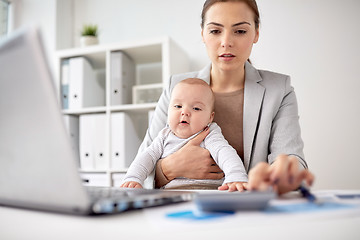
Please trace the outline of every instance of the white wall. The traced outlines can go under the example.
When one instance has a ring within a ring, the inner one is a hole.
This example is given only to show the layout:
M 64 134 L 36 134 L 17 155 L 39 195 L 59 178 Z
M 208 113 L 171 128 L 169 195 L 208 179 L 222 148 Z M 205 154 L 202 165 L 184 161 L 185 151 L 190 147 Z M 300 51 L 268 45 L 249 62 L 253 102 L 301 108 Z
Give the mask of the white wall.
M 360 1 L 354 0 L 258 0 L 261 16 L 260 41 L 255 46 L 251 59 L 256 67 L 290 74 L 298 97 L 300 117 L 305 145 L 306 158 L 316 178 L 315 189 L 335 189 L 360 188 L 360 159 L 359 155 L 360 143 L 359 139 L 360 135 L 360 94 L 360 80 L 357 73 L 360 66 L 360 31 L 358 25 L 360 21 Z M 92 23 L 98 24 L 100 29 L 100 43 L 104 43 L 169 35 L 189 54 L 191 70 L 199 70 L 209 61 L 200 36 L 200 17 L 203 0 L 74 0 L 73 5 L 73 25 L 70 31 L 76 33 L 69 39 L 58 36 L 55 41 L 70 44 L 78 45 L 78 34 L 83 24 Z M 22 17 L 23 23 L 32 18 L 51 22 L 53 17 L 44 11 L 45 16 L 29 15 L 28 11 L 32 12 L 35 6 L 40 9 L 54 1 L 26 0 L 19 0 L 31 6 L 29 10 L 24 6 L 23 13 L 27 17 Z M 46 27 L 45 31 L 51 46 L 56 46 L 53 40 L 56 30 Z M 58 43 L 58 49 L 66 46 Z
M 53 66 L 52 61 L 54 59 L 53 50 L 56 49 L 56 27 L 55 29 L 56 21 L 56 0 L 49 0 L 45 1 L 41 0 L 12 0 L 13 8 L 14 12 L 13 27 L 13 31 L 24 26 L 34 25 L 38 25 L 44 34 L 43 33 L 44 43 L 46 46 L 48 58 L 51 66 Z
M 257 45 L 253 53 L 254 64 L 259 67 L 290 74 L 298 97 L 301 124 L 305 143 L 305 155 L 310 167 L 316 175 L 316 188 L 360 188 L 360 159 L 359 155 L 360 143 L 360 80 L 359 76 L 360 58 L 360 29 L 358 25 L 360 21 L 360 1 L 354 0 L 339 1 L 335 0 L 299 0 L 295 1 L 281 0 L 262 0 L 258 2 L 262 13 L 261 41 Z

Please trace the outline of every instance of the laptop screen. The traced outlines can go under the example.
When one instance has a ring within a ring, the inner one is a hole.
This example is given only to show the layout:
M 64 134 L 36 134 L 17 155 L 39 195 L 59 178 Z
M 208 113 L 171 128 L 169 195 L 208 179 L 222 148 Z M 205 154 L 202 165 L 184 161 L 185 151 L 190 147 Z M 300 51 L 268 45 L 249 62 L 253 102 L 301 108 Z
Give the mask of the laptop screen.
M 45 56 L 39 31 L 35 27 L 20 30 L 0 43 L 0 204 L 40 208 L 56 208 L 63 210 L 79 209 L 84 212 L 88 206 L 87 195 L 83 189 L 77 170 L 77 160 L 73 151 L 64 125 L 59 103 L 56 97 L 54 85 Z

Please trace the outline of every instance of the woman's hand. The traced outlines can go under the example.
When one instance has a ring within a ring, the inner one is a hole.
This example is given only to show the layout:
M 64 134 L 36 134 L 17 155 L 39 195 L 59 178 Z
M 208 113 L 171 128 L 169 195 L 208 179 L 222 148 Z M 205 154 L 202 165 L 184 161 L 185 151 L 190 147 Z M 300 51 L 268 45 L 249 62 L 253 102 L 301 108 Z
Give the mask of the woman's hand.
M 314 179 L 314 175 L 310 171 L 306 170 L 299 170 L 299 164 L 300 164 L 295 156 L 279 155 L 276 159 L 274 163 L 270 165 L 264 162 L 258 164 L 250 170 L 249 175 L 249 182 L 247 186 L 247 190 L 265 190 L 272 186 L 277 193 L 280 194 L 295 190 L 299 187 L 302 181 L 305 181 L 310 187 L 313 183 Z
M 220 179 L 224 177 L 224 174 L 211 157 L 209 151 L 201 147 L 200 148 L 200 144 L 205 138 L 209 132 L 209 128 L 206 129 L 195 137 L 195 138 L 191 140 L 179 150 L 173 154 L 161 160 L 161 165 L 162 171 L 165 176 L 168 180 L 172 180 L 177 177 L 184 177 L 194 179 Z

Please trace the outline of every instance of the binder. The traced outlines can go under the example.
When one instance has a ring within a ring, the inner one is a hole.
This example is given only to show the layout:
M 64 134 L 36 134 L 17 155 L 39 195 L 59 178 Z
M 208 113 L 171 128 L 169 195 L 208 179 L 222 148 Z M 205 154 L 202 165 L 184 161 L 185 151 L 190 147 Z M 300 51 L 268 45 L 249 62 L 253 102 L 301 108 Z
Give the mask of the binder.
M 105 90 L 104 85 L 96 77 L 95 72 L 89 62 L 85 57 L 76 57 L 69 59 L 69 105 L 69 109 L 79 109 L 87 107 L 101 106 L 105 106 Z
M 79 142 L 80 148 L 79 146 L 80 152 L 80 166 L 82 170 L 94 170 L 95 168 L 95 157 L 93 154 L 93 148 L 92 150 L 93 142 L 92 144 L 93 134 L 94 125 L 93 123 L 92 116 L 90 115 L 80 115 L 79 124 L 80 125 L 79 130 Z
M 111 73 L 110 80 L 111 84 L 110 85 L 111 91 L 110 104 L 113 105 L 127 104 L 131 104 L 132 100 L 132 88 L 135 84 L 135 65 L 133 61 L 124 53 L 120 51 L 116 52 L 111 52 L 111 65 L 110 75 Z
M 70 79 L 69 72 L 69 60 L 67 59 L 65 60 L 63 60 L 61 64 L 61 90 L 60 88 L 61 94 L 61 98 L 62 108 L 64 109 L 68 109 L 69 100 L 69 77 Z
M 111 168 L 114 170 L 124 170 L 128 168 L 134 159 L 138 151 L 138 149 L 141 143 L 141 139 L 137 134 L 135 121 L 127 113 L 121 112 L 111 114 Z
M 106 140 L 106 118 L 105 114 L 85 114 L 80 116 L 80 164 L 82 170 L 107 170 L 107 165 Z
M 94 123 L 94 127 L 92 130 L 94 135 L 93 142 L 93 148 L 95 160 L 94 162 L 95 164 L 94 168 L 97 170 L 106 170 L 108 166 L 107 154 L 106 147 L 106 118 L 105 114 L 94 114 L 92 115 Z
M 109 186 L 109 184 L 108 177 L 106 173 L 81 173 L 80 175 L 84 185 L 89 186 Z
M 66 128 L 70 137 L 72 148 L 77 157 L 77 159 L 80 159 L 79 146 L 79 117 L 77 116 L 69 115 L 65 115 L 63 116 Z M 78 164 L 80 168 L 80 160 L 78 163 Z

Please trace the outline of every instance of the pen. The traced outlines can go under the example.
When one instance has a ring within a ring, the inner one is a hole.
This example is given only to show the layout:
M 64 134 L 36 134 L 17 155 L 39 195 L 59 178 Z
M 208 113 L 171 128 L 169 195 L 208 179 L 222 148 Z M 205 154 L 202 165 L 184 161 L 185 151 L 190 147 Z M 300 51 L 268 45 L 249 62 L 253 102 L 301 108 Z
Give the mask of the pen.
M 299 188 L 300 191 L 303 196 L 304 197 L 309 201 L 313 203 L 316 201 L 316 198 L 305 185 L 306 184 L 302 183 L 301 184 Z

